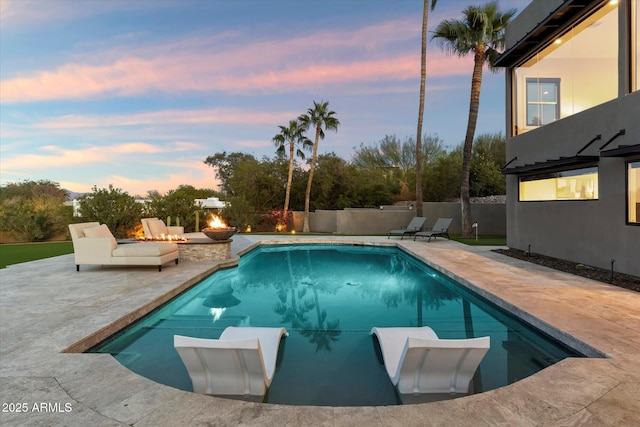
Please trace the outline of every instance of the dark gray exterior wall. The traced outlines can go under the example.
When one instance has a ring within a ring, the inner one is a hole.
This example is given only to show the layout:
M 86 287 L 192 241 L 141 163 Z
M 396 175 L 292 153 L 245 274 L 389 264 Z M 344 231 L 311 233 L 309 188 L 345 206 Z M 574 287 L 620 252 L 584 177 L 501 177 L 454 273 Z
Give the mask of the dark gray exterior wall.
M 523 250 L 530 248 L 532 252 L 608 269 L 611 265 L 611 259 L 615 260 L 614 269 L 619 272 L 640 276 L 640 226 L 626 224 L 626 161 L 639 159 L 638 155 L 626 158 L 602 157 L 598 160 L 599 176 L 599 200 L 536 202 L 518 202 L 518 176 L 507 174 L 507 243 L 510 247 Z M 640 143 L 640 92 L 636 91 L 595 107 L 507 140 L 507 159 L 519 158 L 508 167 L 518 166 L 573 156 L 599 133 L 603 139 L 594 143 L 581 154 L 599 156 L 598 148 L 623 128 L 627 132 L 610 144 L 607 149 L 615 148 L 621 145 L 634 145 Z M 527 34 L 547 15 L 564 2 L 559 0 L 537 0 L 521 13 L 507 30 L 508 48 Z M 507 115 L 507 136 L 511 128 L 510 115 Z M 507 76 L 507 94 L 510 94 L 510 80 Z M 620 29 L 620 37 L 625 38 L 625 31 Z M 621 79 L 628 76 L 621 70 Z M 512 105 L 507 99 L 507 108 Z

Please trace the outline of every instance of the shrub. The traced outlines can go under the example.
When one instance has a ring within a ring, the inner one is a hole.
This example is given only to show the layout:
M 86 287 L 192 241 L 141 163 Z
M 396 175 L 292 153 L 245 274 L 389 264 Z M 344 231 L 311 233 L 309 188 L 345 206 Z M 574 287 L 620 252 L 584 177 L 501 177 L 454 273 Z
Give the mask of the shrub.
M 257 226 L 257 213 L 250 202 L 241 196 L 237 196 L 228 198 L 226 207 L 221 212 L 222 217 L 228 225 L 236 227 L 240 231 L 245 231 L 249 225 L 254 231 Z
M 0 189 L 0 229 L 8 233 L 18 240 L 23 241 L 44 241 L 64 232 L 73 212 L 70 207 L 65 207 L 63 204 L 67 197 L 66 192 L 59 188 L 59 184 L 48 181 L 26 181 L 21 183 L 10 183 Z

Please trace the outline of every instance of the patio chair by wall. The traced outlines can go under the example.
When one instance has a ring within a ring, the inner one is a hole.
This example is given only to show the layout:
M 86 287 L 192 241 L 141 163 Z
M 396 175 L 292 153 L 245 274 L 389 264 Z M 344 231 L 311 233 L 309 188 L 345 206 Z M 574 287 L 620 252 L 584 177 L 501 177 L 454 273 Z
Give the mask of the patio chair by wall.
M 405 235 L 413 235 L 419 231 L 422 227 L 426 219 L 425 217 L 414 217 L 411 221 L 406 228 L 393 230 L 390 231 L 388 237 L 389 238 L 393 235 L 400 235 L 402 240 Z
M 119 245 L 106 225 L 95 222 L 87 223 L 69 224 L 69 228 L 72 239 L 74 250 L 76 268 L 78 272 L 81 265 L 93 264 L 98 265 L 158 265 L 158 271 L 162 271 L 162 265 L 173 260 L 178 265 L 178 249 L 177 244 L 168 242 L 156 243 L 135 243 Z
M 414 242 L 417 237 L 428 237 L 428 241 L 430 241 L 432 237 L 443 236 L 450 240 L 448 230 L 453 220 L 452 218 L 438 218 L 431 230 L 426 231 L 422 231 L 415 233 L 414 238 Z
M 279 345 L 282 337 L 288 335 L 286 328 L 246 327 L 227 327 L 218 339 L 203 339 L 174 335 L 174 345 L 188 371 L 193 387 L 194 392 L 213 395 L 247 395 L 260 396 L 264 395 L 272 380 L 275 370 Z
M 141 221 L 143 228 L 144 234 L 147 239 L 157 238 L 161 236 L 167 236 L 180 235 L 184 234 L 184 227 L 180 226 L 168 226 L 161 220 L 157 218 L 142 218 Z
M 451 340 L 438 338 L 435 332 L 430 327 L 382 328 L 373 327 L 371 333 L 377 336 L 383 356 L 385 366 L 388 374 L 393 384 L 401 394 L 438 393 L 468 393 L 471 379 L 490 346 L 490 337 Z

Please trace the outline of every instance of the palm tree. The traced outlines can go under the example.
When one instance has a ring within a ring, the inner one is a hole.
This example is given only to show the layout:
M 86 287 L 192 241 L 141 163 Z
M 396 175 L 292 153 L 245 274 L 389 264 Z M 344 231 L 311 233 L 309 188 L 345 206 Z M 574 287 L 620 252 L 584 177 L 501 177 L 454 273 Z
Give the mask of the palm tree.
M 461 184 L 461 203 L 462 231 L 463 237 L 472 237 L 472 231 L 470 213 L 469 182 L 472 148 L 478 115 L 482 77 L 483 64 L 487 63 L 491 71 L 499 71 L 493 65 L 504 47 L 504 29 L 516 12 L 516 9 L 511 9 L 504 13 L 499 12 L 497 2 L 493 1 L 483 6 L 469 6 L 463 12 L 464 20 L 445 20 L 439 24 L 432 35 L 432 39 L 437 39 L 441 47 L 449 53 L 463 57 L 473 52 L 474 58 L 474 65 L 471 84 L 471 91 L 468 121 L 463 150 L 463 158 Z
M 429 0 L 424 0 L 423 12 L 422 31 L 421 60 L 421 70 L 420 93 L 418 119 L 416 145 L 416 216 L 423 216 L 423 201 L 422 178 L 422 171 L 423 167 L 422 160 L 422 129 L 424 110 L 425 87 L 426 77 L 426 62 L 427 40 L 427 30 L 429 7 Z M 431 11 L 435 8 L 437 0 L 431 0 Z
M 289 165 L 287 183 L 285 196 L 284 211 L 283 210 L 285 225 L 288 218 L 288 211 L 293 173 L 294 165 L 294 154 L 304 160 L 305 156 L 302 150 L 307 150 L 311 149 L 312 143 L 304 134 L 306 130 L 297 119 L 289 121 L 289 126 L 279 126 L 281 132 L 272 139 L 276 146 L 278 154 L 283 155 L 285 153 L 287 141 L 289 145 Z M 303 149 L 298 148 L 296 151 L 296 144 Z
M 310 126 L 315 126 L 315 141 L 313 145 L 313 150 L 305 198 L 305 206 L 303 228 L 303 232 L 309 232 L 309 222 L 310 200 L 311 188 L 314 171 L 317 158 L 317 152 L 319 139 L 324 139 L 325 135 L 323 128 L 327 130 L 335 130 L 336 132 L 339 125 L 339 120 L 333 116 L 337 113 L 328 109 L 329 103 L 325 102 L 318 103 L 314 101 L 314 107 L 307 110 L 306 114 L 301 115 L 298 119 L 304 128 L 308 130 Z

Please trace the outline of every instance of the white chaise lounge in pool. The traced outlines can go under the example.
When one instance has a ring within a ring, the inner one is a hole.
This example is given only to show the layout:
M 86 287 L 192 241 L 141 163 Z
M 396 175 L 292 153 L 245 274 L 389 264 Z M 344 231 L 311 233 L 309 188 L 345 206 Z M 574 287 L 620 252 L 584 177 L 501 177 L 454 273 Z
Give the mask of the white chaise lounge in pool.
M 244 395 L 263 396 L 271 383 L 275 370 L 279 346 L 282 336 L 288 335 L 286 328 L 252 327 L 231 327 L 226 328 L 218 339 L 203 339 L 174 335 L 174 345 L 188 371 L 193 387 L 194 392 L 213 395 Z
M 401 394 L 442 393 L 468 393 L 471 379 L 490 346 L 490 337 L 467 339 L 439 339 L 435 332 L 429 327 L 419 327 L 373 328 L 371 333 L 377 336 L 379 342 L 387 372 L 393 384 Z
M 135 243 L 119 245 L 107 226 L 96 222 L 68 224 L 73 244 L 75 258 L 76 270 L 79 271 L 80 265 L 148 265 L 157 266 L 160 272 L 163 264 L 174 260 L 177 265 L 179 256 L 177 244 L 168 242 L 152 243 Z

